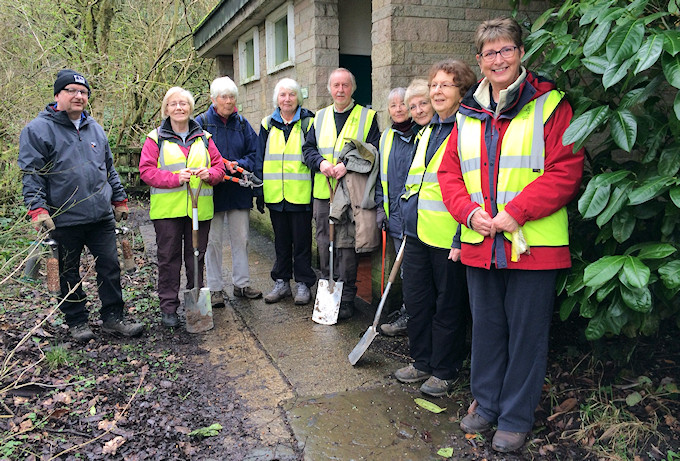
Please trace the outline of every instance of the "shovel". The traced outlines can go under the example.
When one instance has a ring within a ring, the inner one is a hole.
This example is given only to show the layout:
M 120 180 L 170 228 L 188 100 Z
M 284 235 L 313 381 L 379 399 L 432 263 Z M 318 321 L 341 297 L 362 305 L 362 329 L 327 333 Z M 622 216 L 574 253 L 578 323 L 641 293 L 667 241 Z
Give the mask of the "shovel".
M 329 219 L 329 250 L 330 254 L 329 261 L 329 269 L 330 275 L 329 280 L 319 279 L 313 313 L 312 320 L 317 323 L 327 325 L 336 325 L 343 288 L 343 282 L 334 282 L 334 223 Z M 329 180 L 326 177 L 330 192 L 330 203 L 329 216 L 331 215 L 334 192 Z
M 199 252 L 198 231 L 199 227 L 198 212 L 198 199 L 202 185 L 202 181 L 200 181 L 195 195 L 194 195 L 188 181 L 187 184 L 187 189 L 191 198 L 192 206 L 192 243 L 194 255 L 194 285 L 192 289 L 187 290 L 184 294 L 186 319 L 186 331 L 190 333 L 198 333 L 210 330 L 214 327 L 210 294 L 209 288 L 199 288 Z
M 348 356 L 351 365 L 355 365 L 359 360 L 378 334 L 378 324 L 387 296 L 399 270 L 403 257 L 406 240 L 406 235 L 404 237 L 394 264 L 390 273 L 387 285 L 383 293 L 378 307 L 376 313 L 373 324 L 368 328 L 361 339 Z

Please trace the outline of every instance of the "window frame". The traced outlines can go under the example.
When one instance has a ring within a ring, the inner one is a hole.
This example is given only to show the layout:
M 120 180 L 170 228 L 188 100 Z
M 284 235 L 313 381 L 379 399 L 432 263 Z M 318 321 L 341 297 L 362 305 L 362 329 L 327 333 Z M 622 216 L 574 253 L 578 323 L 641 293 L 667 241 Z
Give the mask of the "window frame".
M 238 42 L 239 70 L 240 84 L 244 84 L 261 79 L 260 77 L 259 28 L 255 26 L 239 37 Z M 253 44 L 253 66 L 254 72 L 252 76 L 247 76 L 247 43 L 252 40 Z
M 294 13 L 294 7 L 292 2 L 287 2 L 267 16 L 265 22 L 266 53 L 267 73 L 271 74 L 285 68 L 294 66 L 295 58 L 295 36 Z M 275 63 L 276 57 L 276 23 L 285 17 L 287 20 L 287 32 L 288 54 L 288 59 L 278 64 Z

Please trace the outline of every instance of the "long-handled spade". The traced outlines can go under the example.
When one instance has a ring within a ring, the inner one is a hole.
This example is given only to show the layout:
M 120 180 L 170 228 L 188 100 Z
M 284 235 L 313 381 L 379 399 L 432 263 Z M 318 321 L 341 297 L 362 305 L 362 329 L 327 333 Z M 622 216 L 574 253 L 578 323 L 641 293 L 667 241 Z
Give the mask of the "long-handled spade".
M 188 181 L 187 186 L 188 192 L 191 197 L 192 207 L 192 242 L 194 257 L 194 284 L 192 289 L 185 292 L 186 331 L 190 333 L 199 333 L 212 329 L 214 326 L 209 288 L 199 288 L 199 241 L 198 199 L 202 184 L 201 180 L 194 196 Z
M 378 324 L 387 296 L 399 270 L 403 257 L 406 240 L 406 235 L 404 237 L 395 261 L 390 273 L 387 285 L 383 293 L 378 307 L 375 316 L 373 324 L 369 327 L 359 342 L 350 353 L 348 356 L 351 365 L 355 365 L 359 360 L 378 334 Z

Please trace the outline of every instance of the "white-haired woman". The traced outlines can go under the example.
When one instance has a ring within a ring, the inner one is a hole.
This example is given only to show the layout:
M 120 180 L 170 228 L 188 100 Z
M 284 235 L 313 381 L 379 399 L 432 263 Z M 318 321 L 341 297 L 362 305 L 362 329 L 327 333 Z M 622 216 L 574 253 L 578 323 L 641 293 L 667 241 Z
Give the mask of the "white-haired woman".
M 293 295 L 290 284 L 291 277 L 296 283 L 294 298 L 295 304 L 304 305 L 311 301 L 310 289 L 316 282 L 316 276 L 311 266 L 312 219 L 311 199 L 312 185 L 310 169 L 303 163 L 302 146 L 306 135 L 313 121 L 314 113 L 302 107 L 303 99 L 300 86 L 294 79 L 283 78 L 276 85 L 273 94 L 274 113 L 262 119 L 259 136 L 259 145 L 256 170 L 257 175 L 263 179 L 262 193 L 269 212 L 274 232 L 276 259 L 270 274 L 275 283 L 272 291 L 265 296 L 265 302 L 274 303 Z
M 224 307 L 224 284 L 222 267 L 224 242 L 223 241 L 225 221 L 227 225 L 232 257 L 232 279 L 234 296 L 256 299 L 262 296 L 262 292 L 251 287 L 248 259 L 249 215 L 253 200 L 253 191 L 230 181 L 219 183 L 214 189 L 214 199 L 215 213 L 211 224 L 206 259 L 206 274 L 211 293 L 213 307 Z M 215 79 L 211 84 L 210 90 L 212 104 L 206 112 L 196 117 L 196 121 L 207 131 L 211 133 L 216 145 L 224 159 L 235 162 L 246 170 L 253 171 L 257 148 L 257 136 L 248 121 L 237 112 L 238 87 L 230 78 L 225 76 Z
M 194 99 L 190 92 L 179 87 L 173 87 L 168 90 L 162 102 L 161 113 L 163 120 L 160 126 L 149 133 L 143 146 L 139 166 L 141 179 L 151 187 L 150 217 L 154 225 L 157 244 L 158 274 L 158 291 L 162 315 L 161 323 L 169 328 L 179 326 L 179 320 L 176 312 L 179 305 L 180 272 L 183 255 L 188 289 L 193 289 L 194 271 L 198 270 L 200 287 L 203 281 L 203 263 L 213 211 L 212 189 L 214 185 L 223 180 L 225 169 L 221 156 L 213 140 L 191 117 L 194 107 Z M 199 268 L 194 267 L 192 240 L 192 207 L 186 183 L 195 193 L 201 181 L 203 182 L 198 204 L 199 224 Z

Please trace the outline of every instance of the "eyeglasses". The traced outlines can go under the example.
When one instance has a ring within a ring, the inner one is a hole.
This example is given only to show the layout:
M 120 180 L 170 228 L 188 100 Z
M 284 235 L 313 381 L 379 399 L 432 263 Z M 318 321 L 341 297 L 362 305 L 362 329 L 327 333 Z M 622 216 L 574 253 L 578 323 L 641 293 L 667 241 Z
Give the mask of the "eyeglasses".
M 515 50 L 519 47 L 515 46 L 507 46 L 509 47 L 504 47 L 500 50 L 496 51 L 492 50 L 485 51 L 480 54 L 483 59 L 488 62 L 495 60 L 497 54 L 500 54 L 504 58 L 509 58 L 514 56 Z
M 89 98 L 90 92 L 89 90 L 84 90 L 72 88 L 65 88 L 61 91 L 65 91 L 69 96 L 73 97 L 79 94 Z
M 430 102 L 428 101 L 422 101 L 417 104 L 418 105 L 414 104 L 409 106 L 409 110 L 414 113 L 417 109 L 424 110 L 429 106 L 430 106 Z
M 168 103 L 168 107 L 173 108 L 178 106 L 184 108 L 189 106 L 189 103 L 184 101 L 181 101 L 177 102 L 173 101 Z
M 432 83 L 427 86 L 431 89 L 429 90 L 435 90 L 439 88 L 443 90 L 450 89 L 448 88 L 455 87 L 459 87 L 460 85 L 450 82 L 445 82 L 441 83 Z

